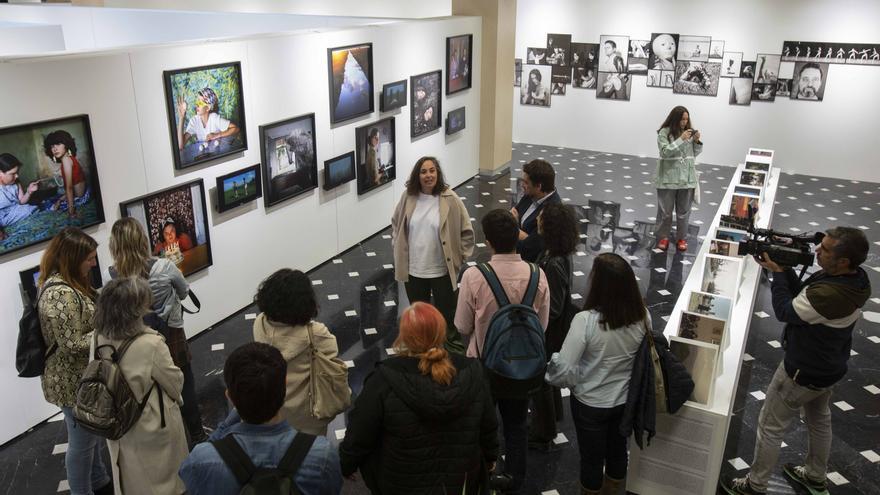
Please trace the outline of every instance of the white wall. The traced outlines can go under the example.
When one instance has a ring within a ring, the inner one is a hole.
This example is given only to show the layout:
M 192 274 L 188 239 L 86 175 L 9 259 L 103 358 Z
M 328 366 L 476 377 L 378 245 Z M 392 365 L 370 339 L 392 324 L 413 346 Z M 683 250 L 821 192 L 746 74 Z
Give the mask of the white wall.
M 241 41 L 145 49 L 130 52 L 0 64 L 0 127 L 83 113 L 90 116 L 107 222 L 87 231 L 99 241 L 98 256 L 104 268 L 111 262 L 107 248 L 110 226 L 119 216 L 119 202 L 156 190 L 201 177 L 210 189 L 218 176 L 261 161 L 258 125 L 306 113 L 316 113 L 318 163 L 354 148 L 354 129 L 388 115 L 396 115 L 398 180 L 359 197 L 353 181 L 332 191 L 315 190 L 265 211 L 262 200 L 220 215 L 209 206 L 209 227 L 215 265 L 188 279 L 204 306 L 199 314 L 187 317 L 186 330 L 191 337 L 250 303 L 259 281 L 273 271 L 285 266 L 308 270 L 387 226 L 412 164 L 420 155 L 437 155 L 451 183 L 457 185 L 478 172 L 480 61 L 474 61 L 473 88 L 443 100 L 443 112 L 466 105 L 469 124 L 464 132 L 447 138 L 442 130 L 411 142 L 408 107 L 386 114 L 376 113 L 329 129 L 326 48 L 362 42 L 373 42 L 374 86 L 444 67 L 446 36 L 474 33 L 474 53 L 480 53 L 480 18 L 466 17 L 432 21 L 417 21 L 326 33 L 274 37 Z M 161 71 L 235 60 L 241 61 L 249 150 L 226 161 L 183 171 L 174 171 Z M 44 244 L 0 258 L 0 312 L 3 316 L 0 346 L 8 351 L 0 354 L 0 390 L 13 399 L 0 403 L 0 444 L 7 441 L 50 415 L 56 409 L 44 403 L 38 379 L 19 379 L 15 374 L 13 354 L 22 307 L 18 272 L 38 264 Z
M 40 24 L 4 21 L 0 19 L 0 54 L 9 55 L 15 55 L 63 50 L 65 46 L 61 25 Z
M 513 141 L 657 156 L 655 132 L 675 104 L 688 107 L 706 145 L 700 160 L 711 164 L 737 165 L 749 146 L 776 149 L 774 163 L 784 170 L 813 175 L 880 182 L 880 171 L 876 158 L 876 138 L 880 123 L 880 67 L 831 65 L 823 103 L 778 99 L 773 103 L 752 102 L 751 106 L 740 107 L 728 105 L 730 79 L 722 79 L 717 97 L 675 95 L 671 89 L 647 88 L 644 76 L 634 76 L 631 102 L 596 100 L 595 91 L 569 87 L 567 96 L 553 96 L 550 109 L 519 105 L 519 91 L 512 88 L 514 104 Z M 594 2 L 575 0 L 518 0 L 515 54 L 524 59 L 527 46 L 546 46 L 546 33 L 572 33 L 573 41 L 597 43 L 601 34 L 628 35 L 634 39 L 650 39 L 651 32 L 672 32 L 695 35 L 708 35 L 726 41 L 725 50 L 744 52 L 744 60 L 755 60 L 756 53 L 780 53 L 783 41 L 880 42 L 880 3 L 869 0 L 818 1 L 814 0 L 744 0 L 736 2 L 717 0 L 690 0 Z
M 187 0 L 183 2 L 179 0 L 103 0 L 106 7 L 123 7 L 182 10 L 241 12 L 284 13 L 311 15 L 420 18 L 451 16 L 451 0 L 265 0 Z

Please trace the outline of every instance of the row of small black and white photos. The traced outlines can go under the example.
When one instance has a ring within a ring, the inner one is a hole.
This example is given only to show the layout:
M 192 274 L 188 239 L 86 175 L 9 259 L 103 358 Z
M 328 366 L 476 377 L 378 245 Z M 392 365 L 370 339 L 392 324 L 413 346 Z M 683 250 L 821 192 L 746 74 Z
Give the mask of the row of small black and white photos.
M 819 62 L 839 64 L 880 65 L 880 44 L 839 43 L 825 42 L 784 41 L 782 51 L 782 60 L 794 62 Z

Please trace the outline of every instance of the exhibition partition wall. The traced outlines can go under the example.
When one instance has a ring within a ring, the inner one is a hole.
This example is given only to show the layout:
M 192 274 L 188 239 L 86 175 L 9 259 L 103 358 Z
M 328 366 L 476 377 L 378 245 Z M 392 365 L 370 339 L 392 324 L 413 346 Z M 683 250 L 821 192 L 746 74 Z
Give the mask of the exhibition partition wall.
M 203 304 L 200 314 L 187 316 L 186 331 L 190 338 L 250 303 L 259 281 L 276 269 L 289 266 L 307 271 L 389 225 L 392 211 L 402 192 L 411 166 L 422 155 L 437 156 L 451 185 L 460 184 L 478 172 L 480 61 L 473 62 L 472 89 L 441 97 L 445 108 L 467 107 L 468 119 L 474 123 L 455 135 L 446 136 L 442 128 L 412 139 L 409 132 L 409 106 L 386 112 L 377 111 L 337 124 L 330 125 L 327 48 L 366 43 L 373 43 L 373 98 L 385 83 L 445 68 L 446 37 L 473 34 L 473 53 L 480 53 L 480 18 L 460 17 L 439 20 L 404 22 L 339 31 L 296 35 L 281 35 L 207 43 L 154 47 L 130 51 L 11 61 L 0 65 L 0 128 L 85 113 L 89 116 L 106 222 L 85 230 L 99 242 L 98 255 L 102 268 L 111 264 L 108 248 L 110 227 L 120 216 L 119 204 L 153 192 L 200 179 L 204 180 L 212 265 L 187 278 Z M 314 112 L 316 160 L 319 174 L 325 160 L 355 150 L 355 129 L 392 116 L 396 121 L 396 180 L 358 196 L 354 180 L 328 191 L 319 187 L 267 208 L 259 199 L 219 214 L 216 209 L 216 178 L 261 162 L 260 126 Z M 182 169 L 176 169 L 162 72 L 240 61 L 247 149 Z M 7 441 L 58 411 L 43 400 L 39 379 L 17 378 L 14 363 L 18 319 L 23 309 L 18 273 L 39 263 L 45 242 L 0 257 L 0 313 L 3 317 L 0 345 L 0 388 L 8 399 L 0 405 L 0 444 Z
M 630 87 L 625 99 L 601 99 L 601 81 L 610 74 L 600 66 L 595 74 L 600 90 L 586 89 L 569 84 L 553 91 L 549 107 L 520 104 L 520 87 L 510 89 L 514 100 L 513 141 L 657 157 L 656 132 L 673 106 L 682 105 L 689 109 L 696 129 L 701 131 L 705 145 L 700 162 L 729 165 L 737 164 L 742 150 L 750 146 L 772 147 L 779 152 L 776 167 L 801 174 L 880 182 L 880 167 L 876 167 L 875 130 L 880 128 L 880 93 L 874 90 L 880 83 L 880 66 L 832 62 L 825 75 L 823 101 L 800 101 L 778 95 L 772 103 L 753 97 L 748 107 L 728 103 L 733 78 L 721 77 L 711 70 L 691 76 L 694 81 L 707 77 L 706 90 L 677 95 L 672 88 L 649 87 L 644 58 L 635 57 L 641 49 L 651 49 L 651 43 L 638 45 L 630 58 L 626 40 L 651 40 L 652 33 L 680 33 L 678 52 L 691 51 L 683 59 L 693 59 L 693 51 L 707 54 L 711 69 L 722 64 L 708 51 L 717 46 L 723 52 L 742 53 L 742 61 L 757 61 L 759 54 L 782 55 L 785 41 L 806 41 L 823 43 L 823 62 L 830 46 L 835 50 L 843 44 L 854 43 L 859 63 L 880 63 L 872 58 L 880 40 L 876 19 L 880 18 L 880 3 L 864 0 L 841 2 L 787 0 L 777 1 L 746 0 L 737 2 L 668 0 L 664 1 L 585 2 L 576 0 L 518 1 L 515 57 L 528 65 L 527 48 L 540 47 L 549 58 L 548 43 L 571 34 L 570 43 L 598 43 L 603 35 L 618 40 L 618 49 L 630 73 L 621 88 Z M 560 80 L 556 65 L 536 65 L 552 77 L 543 82 Z M 816 53 L 816 43 L 802 48 L 799 54 Z M 718 96 L 699 96 L 693 93 L 716 91 Z M 714 44 L 698 43 L 699 37 L 710 37 Z M 674 69 L 665 72 L 681 79 Z M 524 70 L 521 77 L 524 82 L 530 71 Z M 600 58 L 604 58 L 603 46 L 598 49 Z M 778 78 L 793 78 L 780 72 Z

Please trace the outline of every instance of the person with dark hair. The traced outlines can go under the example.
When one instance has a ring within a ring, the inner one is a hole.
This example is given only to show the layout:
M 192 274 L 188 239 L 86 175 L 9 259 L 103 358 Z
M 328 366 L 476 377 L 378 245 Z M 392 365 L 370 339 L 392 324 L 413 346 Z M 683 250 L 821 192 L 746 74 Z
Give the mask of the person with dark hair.
M 796 99 L 805 100 L 813 100 L 818 101 L 822 99 L 823 69 L 819 64 L 811 62 L 805 64 L 801 67 L 796 80 L 796 86 L 797 90 L 795 96 Z
M 396 355 L 380 363 L 368 376 L 351 412 L 345 438 L 339 448 L 343 476 L 350 476 L 359 469 L 366 485 L 373 494 L 427 494 L 431 493 L 472 494 L 482 493 L 479 481 L 493 469 L 498 455 L 497 420 L 491 392 L 480 361 L 445 351 L 447 324 L 439 311 L 428 303 L 416 302 L 402 312 L 399 333 L 394 345 Z
M 561 203 L 561 199 L 555 188 L 555 172 L 551 164 L 541 159 L 535 159 L 523 166 L 521 185 L 523 193 L 523 197 L 510 211 L 519 225 L 516 251 L 521 255 L 523 260 L 530 262 L 536 261 L 540 253 L 544 251 L 544 240 L 538 231 L 538 216 L 546 204 Z
M 721 488 L 726 494 L 744 495 L 767 493 L 769 479 L 776 464 L 783 437 L 788 427 L 802 415 L 807 425 L 809 440 L 804 465 L 786 464 L 782 469 L 786 476 L 812 493 L 827 493 L 826 482 L 827 465 L 832 442 L 830 401 L 834 385 L 845 376 L 852 345 L 852 335 L 856 322 L 862 318 L 861 308 L 872 294 L 868 275 L 860 265 L 866 260 L 869 248 L 868 240 L 861 229 L 849 227 L 836 227 L 826 231 L 825 236 L 816 248 L 816 260 L 821 269 L 801 283 L 791 267 L 781 267 L 765 253 L 758 262 L 772 273 L 772 303 L 777 320 L 785 324 L 783 335 L 784 356 L 770 382 L 757 424 L 757 437 L 750 471 L 745 477 L 721 481 Z
M 412 303 L 418 301 L 433 302 L 443 315 L 448 325 L 445 345 L 448 350 L 459 353 L 464 353 L 464 344 L 453 324 L 458 276 L 461 267 L 474 250 L 474 232 L 469 215 L 462 201 L 445 182 L 442 170 L 436 158 L 425 155 L 417 161 L 406 184 L 407 188 L 397 204 L 391 221 L 395 271 L 395 279 L 404 283 L 408 299 Z
M 382 179 L 382 174 L 380 171 L 380 166 L 378 154 L 379 140 L 379 128 L 372 127 L 367 134 L 366 150 L 365 169 L 365 176 L 363 180 L 365 188 L 380 184 Z
M 43 147 L 45 155 L 51 159 L 53 163 L 60 164 L 60 175 L 62 179 L 64 188 L 64 195 L 59 197 L 52 206 L 52 210 L 58 210 L 65 206 L 70 217 L 76 217 L 76 206 L 85 203 L 89 198 L 85 174 L 77 158 L 77 149 L 74 138 L 66 130 L 57 130 L 50 133 L 45 137 Z
M 522 301 L 530 280 L 531 268 L 516 252 L 519 228 L 516 219 L 510 212 L 503 209 L 495 209 L 488 212 L 481 220 L 482 229 L 493 256 L 489 263 L 511 303 L 515 304 Z M 464 270 L 461 280 L 455 319 L 455 325 L 463 335 L 471 335 L 467 353 L 468 357 L 480 357 L 485 342 L 487 330 L 493 316 L 499 307 L 488 282 L 479 269 Z M 513 492 L 521 487 L 526 475 L 526 459 L 528 446 L 527 429 L 528 399 L 502 398 L 495 392 L 502 421 L 505 440 L 505 473 L 492 477 L 492 486 L 500 491 Z M 547 328 L 549 314 L 550 298 L 546 275 L 539 269 L 538 289 L 533 305 L 543 328 Z
M 318 315 L 318 306 L 312 283 L 306 274 L 301 271 L 284 268 L 273 273 L 260 284 L 254 300 L 261 312 L 253 322 L 253 341 L 269 344 L 280 350 L 286 362 L 287 375 L 286 386 L 287 392 L 281 413 L 288 423 L 297 430 L 316 435 L 325 435 L 327 426 L 334 418 L 315 418 L 309 406 L 312 352 L 317 352 L 329 358 L 336 358 L 338 353 L 336 338 L 324 324 L 312 320 Z M 338 391 L 350 396 L 350 390 Z
M 162 229 L 162 240 L 155 245 L 153 252 L 154 255 L 167 259 L 178 265 L 183 261 L 183 252 L 188 251 L 194 247 L 192 240 L 186 232 L 179 232 L 177 224 L 173 218 L 168 218 L 164 223 Z
M 225 394 L 235 408 L 210 436 L 211 441 L 197 445 L 180 467 L 179 474 L 186 486 L 188 495 L 238 495 L 242 488 L 235 475 L 222 458 L 213 443 L 231 436 L 257 468 L 276 468 L 289 449 L 297 433 L 285 420 L 280 410 L 285 401 L 285 382 L 288 374 L 287 363 L 279 350 L 264 343 L 252 342 L 235 349 L 226 360 L 223 376 L 227 388 Z M 338 454 L 325 436 L 317 436 L 299 468 L 291 478 L 302 495 L 338 495 L 341 491 L 342 480 Z
M 574 316 L 571 326 L 560 351 L 552 355 L 545 379 L 555 386 L 571 388 L 570 404 L 576 430 L 581 459 L 580 480 L 582 494 L 618 493 L 625 481 L 628 457 L 627 446 L 628 438 L 620 434 L 620 425 L 627 399 L 629 383 L 635 358 L 647 330 L 651 328 L 651 321 L 632 268 L 626 260 L 614 253 L 602 253 L 595 258 L 583 311 Z
M 612 40 L 606 40 L 603 45 L 605 57 L 600 60 L 599 69 L 600 72 L 618 73 L 625 73 L 625 64 L 622 56 L 620 52 L 617 48 L 616 42 Z
M 666 252 L 669 245 L 669 236 L 674 212 L 676 221 L 677 249 L 682 252 L 687 251 L 687 235 L 691 208 L 698 179 L 695 164 L 695 157 L 701 153 L 703 147 L 700 131 L 694 130 L 688 110 L 682 106 L 676 106 L 671 111 L 657 132 L 657 141 L 659 152 L 658 164 L 654 179 L 657 190 L 657 201 L 658 205 L 657 220 L 654 234 L 657 241 L 657 248 Z
M 549 106 L 549 93 L 546 86 L 542 82 L 542 75 L 538 69 L 530 69 L 528 79 L 522 86 L 521 91 L 521 103 L 524 104 L 544 106 Z
M 31 182 L 24 188 L 19 182 L 19 174 L 22 164 L 15 156 L 4 152 L 0 157 L 0 242 L 7 237 L 4 228 L 24 219 L 31 215 L 37 210 L 37 206 L 27 204 L 31 196 L 38 188 L 38 182 Z

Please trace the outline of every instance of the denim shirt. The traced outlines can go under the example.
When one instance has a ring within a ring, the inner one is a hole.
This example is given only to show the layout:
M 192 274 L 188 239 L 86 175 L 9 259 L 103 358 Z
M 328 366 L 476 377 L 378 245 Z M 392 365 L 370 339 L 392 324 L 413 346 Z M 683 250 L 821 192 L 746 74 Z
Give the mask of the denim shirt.
M 286 421 L 271 425 L 255 425 L 242 422 L 236 410 L 232 410 L 226 420 L 214 431 L 209 440 L 216 440 L 232 434 L 257 467 L 276 467 L 297 433 Z M 182 465 L 178 474 L 185 484 L 189 495 L 239 495 L 241 488 L 235 477 L 209 441 L 197 445 Z M 319 436 L 315 440 L 309 452 L 294 477 L 297 486 L 303 495 L 337 495 L 341 492 L 342 480 L 338 453 L 325 436 Z

